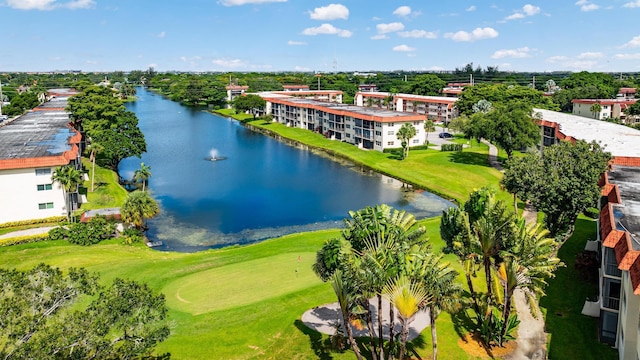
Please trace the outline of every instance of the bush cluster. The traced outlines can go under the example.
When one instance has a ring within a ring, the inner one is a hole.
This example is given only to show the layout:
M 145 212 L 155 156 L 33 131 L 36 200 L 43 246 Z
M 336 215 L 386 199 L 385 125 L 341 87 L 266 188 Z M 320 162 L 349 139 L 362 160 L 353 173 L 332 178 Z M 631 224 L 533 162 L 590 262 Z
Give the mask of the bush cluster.
M 458 152 L 462 151 L 463 147 L 463 145 L 461 144 L 457 144 L 453 143 L 455 144 L 442 144 L 441 147 L 441 151 L 453 151 Z
M 31 243 L 43 241 L 48 240 L 48 234 L 39 234 L 37 235 L 29 235 L 25 236 L 8 238 L 4 239 L 0 239 L 0 247 Z
M 86 246 L 96 244 L 103 240 L 110 238 L 114 235 L 115 229 L 115 224 L 102 216 L 98 216 L 85 223 L 74 223 L 67 229 L 63 227 L 58 227 L 51 230 L 48 237 L 51 240 L 60 240 L 65 238 L 72 244 Z
M 64 216 L 55 216 L 51 217 L 38 219 L 23 220 L 19 221 L 8 222 L 0 224 L 0 228 L 6 228 L 22 226 L 36 224 L 53 223 L 57 223 L 64 222 L 67 218 Z

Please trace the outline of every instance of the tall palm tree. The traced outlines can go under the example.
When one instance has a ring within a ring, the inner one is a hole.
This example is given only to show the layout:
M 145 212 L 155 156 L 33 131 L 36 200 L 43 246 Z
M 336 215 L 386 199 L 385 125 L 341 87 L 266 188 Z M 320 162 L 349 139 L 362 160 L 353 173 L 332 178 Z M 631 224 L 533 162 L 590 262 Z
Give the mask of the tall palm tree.
M 460 284 L 456 281 L 457 273 L 454 269 L 450 267 L 450 264 L 443 261 L 443 254 L 437 255 L 429 254 L 423 270 L 422 279 L 427 292 L 431 298 L 429 306 L 431 330 L 433 350 L 433 359 L 437 360 L 437 337 L 436 320 L 442 310 L 451 313 L 458 311 L 462 304 L 461 300 L 462 288 Z
M 122 206 L 120 211 L 122 220 L 133 225 L 138 229 L 142 230 L 144 227 L 144 220 L 155 216 L 159 214 L 159 207 L 156 201 L 147 193 L 143 191 L 137 190 L 129 194 Z
M 152 175 L 151 171 L 150 170 L 150 166 L 145 165 L 142 161 L 140 169 L 136 170 L 135 170 L 133 178 L 135 182 L 141 182 L 142 184 L 142 191 L 145 191 L 145 185 L 147 184 L 148 180 Z
M 337 297 L 343 320 L 343 324 L 351 347 L 355 354 L 358 360 L 362 360 L 362 355 L 361 355 L 357 344 L 354 338 L 350 322 L 351 316 L 350 307 L 353 301 L 353 294 L 349 291 L 349 287 L 345 284 L 342 271 L 338 269 L 331 278 L 331 285 Z
M 556 269 L 564 265 L 556 255 L 559 246 L 553 238 L 547 237 L 549 231 L 542 228 L 540 224 L 534 224 L 527 226 L 524 218 L 517 218 L 514 230 L 516 240 L 514 246 L 501 254 L 504 260 L 499 269 L 498 274 L 504 288 L 504 296 L 503 319 L 506 323 L 509 317 L 511 309 L 511 300 L 516 289 L 522 289 L 533 314 L 537 316 L 537 310 L 536 299 L 545 295 L 544 289 L 547 284 L 546 279 L 553 277 Z M 501 336 L 504 336 L 505 327 Z
M 403 124 L 396 134 L 396 137 L 401 140 L 401 144 L 403 149 L 403 159 L 408 156 L 409 148 L 409 140 L 415 136 L 417 132 L 415 128 L 412 124 L 407 122 Z
M 67 212 L 67 220 L 71 221 L 71 195 L 75 192 L 77 192 L 78 186 L 84 182 L 82 171 L 78 170 L 73 165 L 67 165 L 65 166 L 60 166 L 55 168 L 52 177 L 52 181 L 60 184 L 63 190 L 63 194 L 65 198 L 65 204 Z
M 404 358 L 409 331 L 409 325 L 414 319 L 418 311 L 431 303 L 431 298 L 425 289 L 416 282 L 412 282 L 405 276 L 401 276 L 386 285 L 383 291 L 384 297 L 396 308 L 401 325 L 399 360 Z
M 425 121 L 424 128 L 426 135 L 426 137 L 425 137 L 427 145 L 428 145 L 428 136 L 430 132 L 435 132 L 435 126 L 432 120 L 428 119 Z
M 98 142 L 92 141 L 90 139 L 90 142 L 86 149 L 90 151 L 90 161 L 92 162 L 91 181 L 91 192 L 95 191 L 94 190 L 95 169 L 95 165 L 97 154 L 103 151 L 104 151 L 104 147 L 100 144 Z

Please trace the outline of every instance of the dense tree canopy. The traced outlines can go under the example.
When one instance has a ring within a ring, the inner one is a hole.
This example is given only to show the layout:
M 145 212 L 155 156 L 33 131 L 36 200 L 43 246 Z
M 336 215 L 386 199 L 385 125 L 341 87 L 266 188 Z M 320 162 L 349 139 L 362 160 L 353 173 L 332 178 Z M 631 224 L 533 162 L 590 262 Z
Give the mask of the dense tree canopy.
M 545 224 L 553 236 L 565 234 L 570 235 L 578 215 L 588 208 L 597 206 L 597 201 L 600 195 L 600 190 L 598 184 L 601 174 L 607 170 L 611 155 L 607 152 L 596 142 L 589 143 L 579 140 L 574 143 L 564 141 L 544 148 L 541 156 L 534 153 L 527 154 L 522 158 L 515 158 L 510 161 L 503 182 L 512 191 L 516 191 L 519 196 L 532 202 L 534 206 L 545 214 Z
M 65 273 L 56 268 L 41 264 L 30 270 L 24 271 L 0 269 L 0 281 L 3 285 L 0 294 L 0 354 L 4 359 L 21 358 L 45 359 L 134 358 L 149 355 L 155 346 L 169 336 L 169 329 L 165 322 L 167 311 L 164 296 L 156 294 L 145 285 L 117 278 L 107 287 L 99 286 L 96 275 L 89 274 L 86 270 L 71 268 Z
M 233 102 L 233 106 L 236 111 L 245 112 L 249 112 L 253 115 L 255 120 L 257 112 L 265 107 L 266 101 L 261 97 L 257 95 L 251 94 L 240 96 L 236 97 Z
M 460 95 L 456 103 L 460 113 L 470 116 L 473 112 L 473 106 L 477 104 L 480 100 L 487 100 L 495 107 L 501 104 L 516 102 L 527 106 L 531 108 L 535 107 L 545 109 L 556 110 L 557 108 L 548 97 L 543 96 L 543 92 L 527 87 L 514 85 L 498 84 L 478 84 L 474 86 L 465 88 Z
M 126 110 L 121 100 L 115 97 L 112 90 L 104 87 L 92 86 L 79 94 L 69 99 L 67 110 L 71 113 L 72 120 L 76 126 L 84 132 L 90 142 L 96 141 L 103 148 L 98 157 L 98 162 L 115 170 L 122 159 L 133 156 L 139 156 L 146 151 L 146 143 L 143 134 L 138 127 L 138 119 L 134 112 Z

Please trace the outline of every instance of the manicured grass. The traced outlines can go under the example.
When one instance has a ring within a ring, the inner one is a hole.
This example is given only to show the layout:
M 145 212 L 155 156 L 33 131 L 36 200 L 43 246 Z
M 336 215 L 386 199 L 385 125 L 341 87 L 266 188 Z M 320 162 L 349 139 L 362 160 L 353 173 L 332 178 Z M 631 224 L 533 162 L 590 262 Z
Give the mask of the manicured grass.
M 253 115 L 245 113 L 236 113 L 234 109 L 219 109 L 212 111 L 215 113 L 223 116 L 230 117 L 237 120 L 242 121 L 253 119 Z
M 287 127 L 281 124 L 272 122 L 266 123 L 262 120 L 248 122 L 254 126 L 266 129 L 286 138 L 304 143 L 316 148 L 322 149 L 373 169 L 379 172 L 401 179 L 437 194 L 461 203 L 465 201 L 473 190 L 486 186 L 495 189 L 499 194 L 500 198 L 508 199 L 510 195 L 500 190 L 498 183 L 503 175 L 488 165 L 488 149 L 486 145 L 473 142 L 470 147 L 461 152 L 442 152 L 434 149 L 424 150 L 410 150 L 408 158 L 401 160 L 397 159 L 394 154 L 362 150 L 353 145 L 327 139 L 320 134 L 302 129 Z
M 597 341 L 597 319 L 580 314 L 586 298 L 594 298 L 598 291 L 598 284 L 583 281 L 574 266 L 577 253 L 583 250 L 587 240 L 592 240 L 596 238 L 596 222 L 586 218 L 580 218 L 576 225 L 576 229 L 573 236 L 563 244 L 559 251 L 558 255 L 566 266 L 555 271 L 556 277 L 550 280 L 546 292 L 548 296 L 541 298 L 540 305 L 546 313 L 545 323 L 547 332 L 551 335 L 548 345 L 550 359 L 584 359 L 613 360 L 618 358 L 617 352 L 610 347 Z
M 87 172 L 89 180 L 84 182 L 84 186 L 87 192 L 87 198 L 88 202 L 81 205 L 81 210 L 88 210 L 112 207 L 120 207 L 123 203 L 127 196 L 127 191 L 119 185 L 116 173 L 108 169 L 103 168 L 98 165 L 95 166 L 94 192 L 91 191 L 91 179 L 92 163 L 87 159 L 83 157 L 83 165 Z

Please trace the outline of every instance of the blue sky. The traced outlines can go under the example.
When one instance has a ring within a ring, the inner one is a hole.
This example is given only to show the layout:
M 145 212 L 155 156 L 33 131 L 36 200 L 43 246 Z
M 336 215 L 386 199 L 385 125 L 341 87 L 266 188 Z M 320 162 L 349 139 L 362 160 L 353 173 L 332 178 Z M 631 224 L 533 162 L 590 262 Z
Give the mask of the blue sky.
M 452 70 L 471 62 L 481 66 L 498 66 L 500 70 L 521 71 L 594 71 L 609 72 L 640 71 L 640 0 L 469 1 L 431 0 L 386 1 L 368 0 L 323 1 L 307 0 L 0 0 L 0 16 L 3 34 L 0 38 L 0 71 L 39 71 L 62 70 L 105 71 L 146 69 L 151 65 L 159 71 L 295 71 Z

